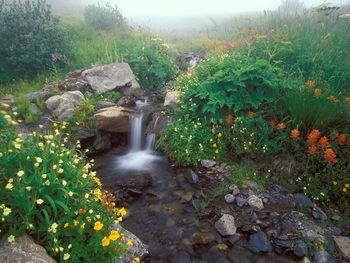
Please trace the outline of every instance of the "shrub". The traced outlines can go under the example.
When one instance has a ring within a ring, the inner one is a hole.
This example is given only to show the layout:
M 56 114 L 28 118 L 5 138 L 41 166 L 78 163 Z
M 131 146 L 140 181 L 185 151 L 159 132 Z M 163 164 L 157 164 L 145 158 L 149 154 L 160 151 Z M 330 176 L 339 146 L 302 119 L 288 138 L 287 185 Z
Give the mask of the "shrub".
M 162 133 L 160 138 L 157 143 L 157 148 L 162 149 L 170 159 L 174 161 L 178 165 L 191 165 L 196 164 L 203 159 L 219 159 L 223 156 L 225 156 L 224 152 L 224 146 L 222 142 L 222 134 L 216 129 L 212 129 L 209 125 L 204 122 L 197 121 L 193 121 L 186 119 L 180 119 L 170 124 L 166 130 Z
M 104 5 L 89 5 L 85 8 L 84 15 L 85 21 L 88 25 L 97 30 L 106 30 L 116 28 L 121 28 L 126 26 L 126 20 L 119 9 L 117 5 L 111 5 L 109 2 Z
M 21 233 L 25 232 L 32 236 L 37 243 L 45 247 L 49 254 L 60 262 L 66 261 L 75 262 L 109 262 L 121 255 L 126 247 L 121 229 L 112 230 L 115 222 L 119 222 L 125 214 L 125 210 L 114 208 L 115 202 L 111 195 L 101 190 L 101 184 L 95 173 L 90 170 L 94 162 L 85 162 L 84 157 L 81 152 L 79 143 L 68 149 L 64 145 L 67 141 L 67 134 L 64 133 L 65 123 L 61 125 L 54 124 L 54 129 L 52 133 L 43 135 L 37 133 L 24 137 L 17 135 L 14 131 L 13 125 L 17 124 L 9 113 L 1 110 L 0 117 L 1 136 L 0 157 L 0 184 L 2 191 L 0 198 L 0 215 L 3 219 L 0 224 L 1 236 L 5 236 L 12 243 Z
M 22 95 L 18 97 L 17 96 L 16 101 L 18 117 L 24 120 L 25 122 L 25 123 L 29 124 L 37 122 L 39 120 L 39 116 L 38 115 L 31 112 L 31 107 L 32 107 L 31 103 L 25 95 Z
M 50 9 L 44 0 L 28 1 L 30 0 L 20 1 L 13 1 L 11 5 L 6 5 L 4 1 L 0 0 L 0 55 L 2 58 L 0 64 L 0 73 L 4 80 L 10 80 L 14 74 L 24 74 L 32 75 L 49 68 L 56 64 L 64 61 L 64 54 L 67 49 L 67 41 L 65 37 L 65 31 L 60 27 L 58 18 L 51 15 Z

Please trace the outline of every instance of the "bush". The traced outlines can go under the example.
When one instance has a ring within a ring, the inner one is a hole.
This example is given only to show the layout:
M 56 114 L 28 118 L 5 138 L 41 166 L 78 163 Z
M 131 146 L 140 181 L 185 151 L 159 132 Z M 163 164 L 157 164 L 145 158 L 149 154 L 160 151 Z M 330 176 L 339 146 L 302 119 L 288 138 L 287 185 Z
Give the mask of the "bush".
M 124 209 L 115 209 L 115 201 L 111 195 L 101 189 L 101 184 L 95 173 L 90 170 L 94 162 L 85 162 L 84 157 L 81 152 L 79 143 L 68 149 L 64 145 L 67 141 L 67 134 L 64 133 L 65 123 L 61 125 L 54 124 L 54 131 L 46 135 L 37 134 L 21 137 L 14 132 L 14 128 L 17 124 L 9 113 L 1 110 L 0 117 L 1 136 L 0 141 L 0 184 L 2 191 L 0 198 L 0 215 L 2 219 L 0 225 L 1 235 L 7 238 L 9 242 L 13 242 L 21 233 L 26 232 L 39 244 L 45 247 L 49 254 L 59 262 L 67 261 L 72 262 L 109 262 L 121 255 L 126 247 L 121 229 L 115 229 L 114 222 L 119 222 L 126 213 Z
M 0 54 L 1 58 L 0 67 L 0 75 L 3 80 L 10 80 L 16 74 L 34 75 L 40 71 L 50 68 L 55 64 L 64 62 L 64 55 L 67 48 L 67 40 L 65 36 L 65 31 L 60 27 L 58 18 L 51 15 L 50 9 L 44 0 L 40 0 L 32 1 L 28 0 L 24 1 L 13 1 L 11 5 L 6 5 L 4 1 L 0 0 Z
M 112 5 L 109 3 L 107 3 L 103 6 L 99 4 L 97 5 L 89 5 L 85 8 L 84 15 L 85 21 L 88 25 L 97 30 L 106 30 L 116 28 L 122 28 L 126 26 L 126 20 L 119 9 L 117 5 Z

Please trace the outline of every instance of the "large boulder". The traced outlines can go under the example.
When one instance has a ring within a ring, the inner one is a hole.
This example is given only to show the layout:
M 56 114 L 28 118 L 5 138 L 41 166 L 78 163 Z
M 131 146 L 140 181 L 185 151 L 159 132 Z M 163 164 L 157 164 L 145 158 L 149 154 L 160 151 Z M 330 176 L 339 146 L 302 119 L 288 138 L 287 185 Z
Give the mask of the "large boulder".
M 165 114 L 161 112 L 155 112 L 154 114 L 153 112 L 152 118 L 150 122 L 147 127 L 146 132 L 147 134 L 153 133 L 157 136 L 159 136 L 162 130 L 163 130 L 167 127 L 168 123 L 168 116 Z
M 45 102 L 46 106 L 50 111 L 52 115 L 58 119 L 59 121 L 66 120 L 70 119 L 74 114 L 75 113 L 75 109 L 85 100 L 84 95 L 79 91 L 68 91 L 70 92 L 65 92 L 64 94 L 51 97 Z
M 127 63 L 115 63 L 112 64 L 97 66 L 91 68 L 83 71 L 81 74 L 82 78 L 87 81 L 92 90 L 97 93 L 100 94 L 119 88 L 124 87 L 131 83 L 135 78 L 135 77 L 130 67 Z
M 49 256 L 44 248 L 36 244 L 28 235 L 25 234 L 21 236 L 16 238 L 14 243 L 10 243 L 4 238 L 0 243 L 0 262 L 11 263 L 23 262 L 30 263 L 55 263 L 55 260 L 50 257 Z
M 166 94 L 164 103 L 164 107 L 168 107 L 173 109 L 177 107 L 180 103 L 181 102 L 180 99 L 181 92 L 180 91 L 172 90 L 173 91 L 168 91 Z
M 129 130 L 129 117 L 134 115 L 136 113 L 135 110 L 129 108 L 116 106 L 114 107 L 110 107 L 102 109 L 96 112 L 94 116 L 96 121 L 96 125 L 97 129 L 103 131 L 107 132 L 120 133 L 127 133 Z

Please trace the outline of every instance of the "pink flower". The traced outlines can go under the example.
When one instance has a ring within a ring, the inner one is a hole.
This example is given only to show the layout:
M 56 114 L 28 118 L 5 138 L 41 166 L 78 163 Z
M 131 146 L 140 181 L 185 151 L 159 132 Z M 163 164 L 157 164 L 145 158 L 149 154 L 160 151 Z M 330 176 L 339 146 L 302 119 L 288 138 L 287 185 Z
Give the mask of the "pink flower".
M 266 36 L 269 38 L 271 38 L 273 34 L 273 30 L 271 29 L 270 29 L 266 31 Z
M 51 60 L 54 64 L 55 63 L 60 60 L 60 56 L 56 53 L 52 53 L 54 54 L 51 54 Z
M 230 40 L 226 40 L 225 43 L 225 48 L 227 49 L 231 49 L 232 47 L 232 41 Z

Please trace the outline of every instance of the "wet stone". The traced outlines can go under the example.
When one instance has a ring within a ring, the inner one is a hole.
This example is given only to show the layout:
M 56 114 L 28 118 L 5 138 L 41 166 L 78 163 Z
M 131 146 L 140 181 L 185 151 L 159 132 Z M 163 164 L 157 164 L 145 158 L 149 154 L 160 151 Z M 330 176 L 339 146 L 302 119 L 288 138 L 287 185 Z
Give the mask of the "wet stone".
M 235 196 L 231 194 L 226 194 L 224 198 L 226 203 L 230 204 L 234 202 L 235 200 Z
M 264 208 L 264 207 L 263 203 L 261 199 L 255 195 L 251 195 L 251 197 L 250 195 L 247 201 L 250 207 L 254 208 L 252 209 L 260 210 Z
M 211 160 L 201 160 L 201 165 L 206 168 L 211 168 L 215 166 L 216 164 L 216 162 Z
M 313 262 L 316 263 L 330 263 L 334 262 L 333 258 L 332 257 L 328 252 L 324 251 L 319 251 L 317 252 L 316 252 L 313 258 Z
M 334 236 L 338 236 L 342 234 L 342 229 L 338 227 L 329 227 L 329 229 Z
M 199 178 L 197 174 L 191 169 L 189 169 L 187 173 L 185 175 L 186 180 L 191 184 L 197 184 L 199 180 Z
M 247 199 L 240 196 L 238 196 L 235 198 L 237 206 L 242 207 L 246 204 L 247 200 Z
M 235 235 L 237 229 L 235 225 L 235 220 L 233 216 L 228 214 L 224 214 L 215 224 L 215 227 L 218 232 L 223 236 Z
M 334 236 L 334 241 L 336 245 L 336 247 L 340 254 L 348 261 L 350 261 L 350 240 L 348 237 L 340 236 Z
M 225 239 L 225 242 L 226 240 L 229 244 L 234 245 L 240 240 L 241 235 L 238 233 L 237 233 L 233 235 L 228 237 L 228 238 Z
M 187 253 L 183 252 L 180 252 L 175 254 L 171 261 L 173 263 L 189 263 L 191 262 L 191 258 L 190 257 Z
M 261 231 L 254 234 L 250 235 L 249 240 L 249 247 L 251 251 L 257 254 L 263 252 L 272 252 L 272 247 L 269 240 L 264 232 Z
M 293 251 L 296 256 L 301 258 L 308 255 L 308 249 L 307 245 L 304 241 L 300 240 L 298 240 L 295 244 L 294 249 L 293 247 Z
M 215 239 L 214 235 L 212 233 L 206 232 L 197 232 L 192 235 L 192 243 L 195 244 L 207 244 L 213 242 Z
M 280 236 L 274 240 L 274 243 L 278 246 L 284 248 L 290 248 L 292 245 L 292 240 L 290 240 L 288 236 L 284 235 L 282 236 Z
M 294 200 L 297 205 L 304 207 L 311 207 L 309 208 L 313 207 L 313 204 L 310 198 L 305 195 L 301 193 L 295 193 L 294 195 L 293 193 Z

